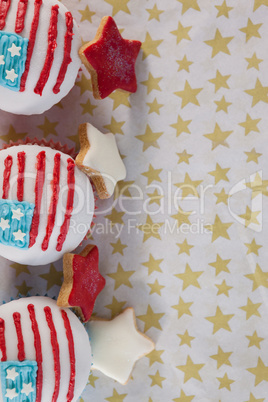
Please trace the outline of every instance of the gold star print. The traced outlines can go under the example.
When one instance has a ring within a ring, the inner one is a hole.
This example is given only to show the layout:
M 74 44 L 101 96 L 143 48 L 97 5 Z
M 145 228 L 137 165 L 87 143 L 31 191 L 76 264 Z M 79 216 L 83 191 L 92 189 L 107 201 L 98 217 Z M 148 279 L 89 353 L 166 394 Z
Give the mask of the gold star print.
M 183 14 L 191 8 L 197 11 L 201 11 L 200 10 L 197 0 L 178 0 L 181 4 L 182 2 L 182 14 Z
M 160 115 L 160 107 L 161 109 L 164 105 L 165 104 L 160 104 L 158 103 L 156 98 L 154 98 L 153 102 L 149 103 L 149 102 L 145 104 L 149 107 L 149 113 L 148 111 L 149 115 L 151 113 L 155 113 L 159 115 Z
M 227 138 L 231 135 L 233 131 L 222 131 L 219 125 L 216 123 L 213 133 L 205 134 L 204 137 L 208 138 L 212 143 L 212 151 L 220 145 L 227 147 L 229 147 L 228 143 L 226 141 Z
M 181 388 L 181 393 L 179 398 L 176 398 L 172 400 L 175 402 L 192 402 L 193 398 L 195 398 L 195 396 L 193 395 L 189 395 L 191 396 L 186 395 L 184 391 Z
M 257 218 L 260 213 L 260 211 L 251 211 L 251 210 L 247 205 L 246 207 L 246 212 L 243 214 L 239 215 L 239 217 L 245 220 L 245 227 L 248 227 L 249 225 L 254 224 L 258 225 L 260 224 Z
M 188 354 L 186 364 L 184 365 L 176 366 L 176 368 L 184 372 L 184 380 L 183 382 L 185 383 L 192 378 L 202 382 L 199 372 L 204 366 L 204 364 L 195 364 L 192 360 L 190 356 Z
M 221 377 L 217 377 L 218 381 L 220 382 L 219 389 L 225 388 L 230 391 L 231 391 L 231 384 L 235 382 L 234 380 L 228 378 L 228 376 L 226 372 L 222 378 Z
M 218 215 L 216 215 L 215 219 L 214 224 L 210 225 L 207 226 L 208 229 L 212 231 L 212 243 L 220 237 L 230 240 L 230 238 L 228 232 L 227 232 L 229 228 L 232 224 L 232 222 L 230 223 L 223 223 L 220 219 Z
M 192 314 L 190 310 L 191 305 L 192 307 L 193 302 L 184 302 L 182 298 L 180 296 L 179 301 L 180 302 L 176 305 L 172 306 L 172 308 L 178 311 L 178 319 L 182 317 L 185 314 L 191 316 L 192 316 Z
M 127 245 L 123 244 L 122 243 L 120 239 L 121 238 L 119 238 L 116 243 L 111 243 L 109 244 L 113 247 L 113 251 L 112 254 L 114 254 L 118 253 L 122 255 L 123 257 L 124 253 L 124 249 L 127 248 Z
M 82 95 L 87 91 L 92 91 L 92 88 L 91 79 L 89 79 L 83 74 L 82 73 L 81 79 L 74 84 L 80 88 L 80 95 Z
M 244 91 L 249 95 L 252 96 L 252 107 L 256 105 L 259 101 L 260 102 L 268 103 L 268 87 L 264 87 L 261 83 L 259 79 L 257 78 L 255 86 L 255 88 L 247 90 Z
M 193 63 L 193 62 L 188 60 L 185 54 L 182 60 L 179 60 L 175 61 L 177 62 L 179 66 L 178 71 L 180 71 L 184 70 L 188 72 L 190 72 L 189 68 Z
M 182 291 L 183 289 L 184 291 L 187 287 L 192 286 L 199 288 L 200 288 L 200 283 L 199 285 L 198 279 L 203 273 L 203 271 L 192 271 L 192 270 L 188 263 L 187 262 L 184 273 L 174 275 L 178 278 L 183 281 Z
M 251 392 L 250 394 L 250 399 L 247 401 L 245 402 L 263 402 L 266 400 L 263 398 L 258 398 L 258 399 L 254 397 L 254 396 Z
M 177 153 L 177 154 L 179 158 L 178 164 L 185 162 L 185 163 L 189 165 L 189 159 L 193 156 L 192 154 L 188 154 L 186 150 L 186 149 L 181 152 L 182 153 Z
M 154 283 L 150 284 L 149 282 L 148 285 L 151 289 L 150 293 L 149 293 L 150 295 L 155 293 L 161 296 L 161 291 L 165 286 L 160 285 L 157 279 L 156 279 Z
M 27 133 L 17 133 L 13 126 L 11 124 L 9 127 L 8 133 L 0 136 L 1 140 L 6 141 L 4 142 L 9 142 L 11 140 L 15 142 L 24 138 L 27 136 Z
M 217 306 L 215 316 L 204 317 L 213 324 L 213 334 L 222 329 L 226 330 L 227 331 L 232 332 L 230 326 L 229 327 L 229 322 L 234 316 L 234 314 L 223 314 L 220 308 L 220 307 Z
M 160 21 L 159 15 L 160 16 L 164 11 L 165 10 L 160 10 L 158 9 L 156 3 L 152 9 L 146 9 L 146 10 L 149 14 L 149 19 L 148 19 L 149 21 L 154 19 L 158 21 Z
M 32 288 L 33 287 L 28 287 L 25 280 L 24 280 L 21 285 L 17 285 L 14 287 L 18 290 L 18 294 L 17 295 L 25 296 L 29 293 Z
M 234 37 L 223 37 L 220 32 L 217 28 L 214 39 L 208 40 L 204 42 L 207 44 L 207 45 L 212 47 L 212 58 L 214 58 L 218 53 L 222 52 L 226 54 L 230 55 L 230 51 L 229 50 L 228 45 Z
M 157 238 L 155 239 L 161 240 L 161 238 L 159 232 L 160 228 L 162 227 L 164 223 L 154 222 L 150 216 L 151 215 L 147 215 L 146 223 L 138 225 L 137 228 L 143 232 L 144 234 L 143 239 L 143 243 L 147 241 L 150 237 Z
M 30 274 L 30 272 L 27 265 L 23 265 L 16 263 L 14 263 L 9 266 L 14 269 L 15 269 L 16 273 L 16 278 L 22 273 Z
M 195 338 L 189 335 L 188 330 L 186 330 L 184 334 L 178 334 L 178 337 L 181 339 L 180 346 L 186 345 L 190 347 L 191 347 L 191 343 Z
M 142 175 L 146 177 L 148 181 L 147 185 L 149 185 L 154 181 L 162 182 L 162 181 L 159 176 L 162 171 L 162 169 L 154 169 L 152 165 L 150 164 L 149 163 L 149 167 L 147 172 L 142 173 Z
M 180 208 L 179 209 L 178 213 L 170 216 L 177 221 L 177 226 L 179 227 L 184 224 L 189 225 L 191 225 L 191 223 L 189 219 L 189 217 L 192 213 L 192 211 L 185 211 Z
M 217 364 L 217 369 L 218 369 L 223 365 L 227 365 L 231 366 L 231 364 L 229 360 L 230 355 L 231 357 L 232 352 L 225 352 L 220 348 L 222 347 L 218 346 L 218 353 L 209 357 L 215 360 L 216 360 Z
M 86 10 L 79 10 L 77 11 L 81 14 L 81 18 L 80 22 L 87 21 L 92 22 L 92 15 L 93 17 L 96 13 L 95 12 L 91 12 L 88 6 L 88 4 L 85 9 Z
M 263 195 L 268 196 L 268 192 L 267 188 L 268 184 L 268 180 L 262 180 L 262 178 L 259 173 L 256 173 L 254 180 L 246 183 L 246 187 L 247 187 L 252 190 L 252 199 L 256 197 L 258 195 L 262 193 Z
M 246 320 L 248 320 L 251 316 L 255 315 L 256 316 L 261 317 L 260 312 L 259 314 L 258 308 L 263 304 L 261 303 L 253 303 L 248 297 L 247 304 L 244 306 L 240 307 L 240 309 L 246 312 Z
M 114 290 L 116 290 L 122 285 L 124 285 L 130 288 L 132 288 L 133 287 L 129 279 L 135 272 L 136 271 L 128 271 L 124 270 L 120 263 L 118 263 L 118 267 L 116 272 L 107 274 L 107 275 L 115 281 L 114 288 Z
M 130 14 L 130 11 L 128 7 L 129 0 L 115 0 L 117 1 L 111 0 L 105 0 L 106 3 L 110 4 L 113 8 L 112 16 L 114 16 L 120 11 L 124 12 L 128 14 Z
M 254 5 L 254 10 L 252 11 L 255 11 L 260 7 L 263 5 L 268 7 L 268 0 L 255 0 Z
M 212 263 L 209 263 L 209 265 L 215 268 L 216 272 L 215 271 L 216 276 L 220 274 L 222 272 L 230 272 L 227 266 L 230 263 L 231 259 L 229 259 L 224 260 L 219 256 L 221 255 L 217 254 L 216 261 Z
M 162 79 L 162 77 L 160 77 L 154 78 L 152 74 L 149 71 L 148 79 L 140 83 L 146 86 L 147 86 L 147 96 L 152 90 L 156 90 L 161 91 L 161 89 L 159 85 L 159 83 Z
M 58 124 L 58 122 L 54 122 L 54 123 L 49 121 L 47 117 L 45 117 L 44 124 L 42 125 L 36 126 L 43 131 L 43 137 L 45 138 L 50 134 L 57 135 L 57 133 L 55 129 Z
M 188 173 L 185 174 L 184 182 L 182 182 L 174 184 L 174 185 L 180 189 L 182 194 L 182 198 L 184 198 L 188 196 L 189 195 L 194 195 L 195 197 L 199 197 L 198 190 L 197 192 L 197 188 L 202 182 L 202 180 L 199 180 L 193 181 L 190 177 Z
M 164 352 L 164 350 L 158 350 L 154 349 L 154 350 L 145 356 L 148 358 L 149 358 L 149 365 L 150 367 L 155 363 L 165 364 L 164 363 L 162 359 L 161 356 Z
M 191 103 L 195 105 L 200 106 L 200 105 L 197 99 L 197 95 L 201 92 L 202 88 L 197 88 L 195 89 L 190 86 L 187 80 L 186 79 L 185 85 L 183 90 L 175 92 L 175 96 L 176 95 L 182 99 L 181 109 L 182 108 L 184 108 L 187 104 Z
M 124 216 L 125 212 L 122 211 L 122 212 L 117 211 L 115 208 L 113 208 L 110 214 L 105 216 L 105 218 L 111 221 L 113 227 L 116 224 L 124 224 L 124 222 L 122 218 Z
M 113 110 L 117 109 L 119 106 L 123 105 L 130 108 L 131 106 L 129 99 L 130 95 L 131 94 L 125 91 L 113 91 L 109 96 L 109 98 L 113 100 Z
M 148 32 L 146 33 L 146 37 L 142 45 L 143 54 L 142 56 L 142 60 L 143 60 L 150 55 L 153 55 L 157 57 L 160 57 L 160 55 L 157 48 L 163 41 L 164 40 L 153 40 Z
M 259 356 L 257 365 L 256 367 L 247 369 L 247 370 L 255 376 L 255 386 L 256 386 L 263 381 L 268 381 L 268 366 L 265 366 L 261 358 Z
M 105 308 L 109 309 L 111 312 L 111 318 L 113 318 L 120 314 L 123 310 L 126 303 L 127 302 L 119 302 L 113 295 L 112 303 L 108 305 L 105 306 Z
M 148 276 L 149 276 L 154 272 L 162 272 L 160 265 L 163 261 L 163 259 L 154 259 L 154 257 L 150 253 L 148 262 L 146 262 L 142 263 L 142 265 L 148 268 Z
M 268 288 L 268 272 L 266 272 L 262 271 L 260 266 L 258 265 L 260 264 L 256 264 L 255 272 L 254 273 L 245 275 L 248 279 L 252 280 L 252 291 L 255 291 L 258 287 L 263 286 L 267 288 Z
M 114 199 L 116 199 L 122 196 L 130 198 L 132 198 L 132 196 L 130 192 L 130 188 L 132 188 L 135 182 L 136 181 L 128 181 L 120 180 L 116 185 L 114 193 Z
M 88 99 L 86 103 L 82 103 L 79 105 L 83 108 L 82 115 L 87 114 L 87 113 L 91 115 L 92 117 L 93 115 L 93 111 L 98 107 L 95 105 L 91 104 L 90 100 Z
M 162 382 L 167 379 L 165 377 L 161 377 L 159 372 L 157 369 L 157 373 L 156 371 L 155 375 L 149 375 L 149 376 L 151 379 L 152 380 L 151 387 L 155 385 L 158 385 L 161 389 L 162 387 Z
M 251 161 L 256 163 L 257 165 L 258 163 L 258 158 L 263 155 L 261 153 L 257 153 L 255 148 L 252 148 L 252 150 L 248 152 L 244 152 L 247 156 L 247 163 L 251 162 Z
M 224 0 L 222 4 L 222 5 L 215 6 L 215 7 L 218 11 L 217 18 L 219 18 L 221 16 L 226 16 L 224 17 L 229 18 L 229 12 L 235 7 L 229 7 L 226 2 L 226 0 Z
M 247 43 L 249 39 L 253 37 L 261 38 L 261 36 L 259 32 L 258 31 L 263 24 L 261 23 L 257 24 L 253 24 L 250 18 L 248 18 L 248 22 L 246 27 L 240 29 L 240 31 L 246 34 L 246 41 Z
M 245 243 L 245 245 L 248 249 L 247 251 L 247 255 L 251 253 L 253 253 L 258 256 L 259 254 L 258 250 L 262 247 L 262 245 L 258 245 L 255 240 L 254 238 L 251 243 Z
M 225 88 L 229 89 L 229 87 L 227 83 L 227 81 L 230 77 L 232 75 L 227 75 L 223 76 L 219 71 L 218 69 L 216 72 L 216 77 L 212 79 L 211 79 L 208 81 L 215 85 L 215 93 L 221 88 Z
M 222 96 L 221 100 L 217 101 L 214 101 L 214 102 L 217 106 L 216 112 L 223 111 L 226 113 L 228 113 L 228 107 L 233 104 L 231 102 L 227 102 L 224 96 Z
M 216 204 L 223 203 L 226 205 L 228 205 L 228 201 L 229 195 L 226 193 L 224 188 L 222 188 L 220 193 L 214 193 L 214 194 L 217 198 Z
M 229 297 L 229 291 L 234 287 L 227 285 L 225 280 L 223 280 L 221 284 L 217 284 L 215 285 L 218 289 L 217 295 L 219 295 L 223 294 L 228 297 Z
M 221 167 L 217 162 L 216 165 L 216 169 L 213 171 L 212 171 L 208 173 L 215 178 L 215 184 L 216 184 L 222 180 L 225 181 L 229 181 L 227 174 L 230 169 L 231 168 L 221 168 Z
M 149 201 L 149 205 L 156 203 L 156 204 L 160 206 L 161 204 L 161 199 L 164 198 L 164 195 L 161 195 L 159 194 L 157 189 L 154 189 L 156 190 L 152 193 L 148 193 L 148 195 L 150 199 Z
M 266 338 L 262 338 L 258 336 L 256 331 L 253 331 L 255 332 L 251 335 L 253 336 L 245 336 L 248 338 L 249 342 L 248 348 L 249 347 L 255 346 L 259 349 L 261 349 L 260 345 L 260 341 L 261 342 Z
M 261 121 L 260 117 L 259 119 L 252 119 L 249 114 L 247 114 L 246 119 L 247 120 L 238 124 L 244 128 L 245 128 L 245 136 L 247 136 L 251 131 L 256 132 L 260 132 L 259 127 L 258 129 L 257 124 Z
M 184 253 L 190 256 L 190 250 L 195 246 L 188 244 L 186 237 L 182 243 L 177 243 L 177 245 L 179 248 L 180 249 L 178 254 L 180 254 Z
M 193 26 L 190 26 L 184 27 L 179 21 L 177 30 L 171 31 L 171 35 L 172 34 L 176 36 L 177 44 L 178 44 L 183 40 L 187 40 L 191 41 L 189 34 L 188 34 L 192 27 Z
M 137 139 L 143 142 L 143 152 L 147 150 L 150 147 L 160 148 L 158 143 L 157 141 L 163 134 L 163 132 L 153 132 L 148 124 L 147 123 L 146 129 L 144 134 L 136 136 Z
M 180 134 L 184 133 L 186 133 L 190 134 L 190 130 L 189 130 L 188 126 L 191 122 L 193 120 L 186 120 L 184 121 L 178 114 L 177 123 L 176 123 L 169 125 L 174 128 L 176 130 L 176 134 L 177 138 Z
M 248 65 L 247 69 L 254 68 L 259 71 L 259 64 L 264 60 L 262 59 L 257 58 L 256 52 L 255 51 L 251 58 L 246 58 L 247 63 L 248 61 Z
M 103 126 L 106 129 L 111 133 L 115 134 L 119 134 L 124 135 L 124 132 L 122 131 L 122 127 L 125 123 L 125 121 L 119 122 L 116 121 L 114 117 L 111 117 L 111 123 L 107 125 Z
M 154 313 L 150 305 L 148 305 L 146 314 L 138 316 L 136 317 L 140 320 L 144 322 L 144 332 L 146 332 L 151 328 L 155 328 L 161 330 L 162 330 L 162 328 L 159 322 L 161 318 L 166 314 L 164 313 Z
M 95 381 L 99 379 L 99 377 L 95 376 L 92 374 L 89 375 L 87 386 L 88 385 L 89 385 L 93 387 L 94 389 L 95 387 Z
M 113 395 L 104 399 L 108 401 L 109 402 L 123 402 L 125 398 L 128 395 L 126 394 L 120 394 L 115 390 L 117 389 L 113 389 Z
M 47 281 L 47 285 L 46 289 L 47 291 L 55 285 L 60 286 L 62 285 L 63 274 L 62 271 L 58 271 L 56 270 L 54 265 L 52 264 L 50 264 L 50 268 L 48 273 L 43 274 L 39 275 L 41 278 Z

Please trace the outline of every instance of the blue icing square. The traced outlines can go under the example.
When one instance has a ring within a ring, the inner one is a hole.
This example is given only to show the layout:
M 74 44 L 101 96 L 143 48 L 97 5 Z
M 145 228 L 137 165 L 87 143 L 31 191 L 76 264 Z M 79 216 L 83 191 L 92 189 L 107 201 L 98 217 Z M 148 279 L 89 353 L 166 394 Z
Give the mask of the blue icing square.
M 2 392 L 3 402 L 36 402 L 36 390 L 37 362 L 25 360 L 21 362 L 19 361 L 12 361 L 0 362 L 0 373 Z
M 27 51 L 29 40 L 18 35 L 14 33 L 11 33 L 0 31 L 0 85 L 7 88 L 17 92 L 20 90 L 20 86 L 21 78 L 25 69 L 25 65 L 27 57 Z
M 4 245 L 11 246 L 22 249 L 28 249 L 29 245 L 30 236 L 30 232 L 35 205 L 31 203 L 25 201 L 21 202 L 3 199 L 0 199 L 0 243 Z

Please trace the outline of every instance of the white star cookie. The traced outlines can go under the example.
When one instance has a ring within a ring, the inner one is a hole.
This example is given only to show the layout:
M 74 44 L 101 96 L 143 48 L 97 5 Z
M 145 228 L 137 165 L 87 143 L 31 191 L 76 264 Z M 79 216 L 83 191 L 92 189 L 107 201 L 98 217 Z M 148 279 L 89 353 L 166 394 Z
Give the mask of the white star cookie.
M 117 317 L 110 321 L 94 319 L 87 324 L 87 327 L 91 343 L 93 358 L 93 364 L 92 369 L 97 369 L 106 375 L 123 384 L 127 383 L 134 365 L 137 360 L 149 353 L 154 349 L 154 343 L 137 329 L 135 313 L 133 308 L 128 308 Z
M 5 60 L 4 62 L 5 58 L 4 55 L 0 55 L 0 65 L 4 65 L 5 64 Z
M 18 393 L 17 393 L 15 388 L 11 388 L 13 389 L 6 389 L 6 392 L 5 397 L 10 399 L 11 400 L 12 400 L 18 396 Z
M 16 209 L 17 210 L 13 209 L 11 210 L 12 212 L 12 219 L 17 219 L 19 221 L 21 220 L 19 219 L 25 215 L 22 213 L 20 208 Z
M 23 383 L 23 387 L 21 391 L 21 393 L 27 394 L 26 395 L 26 396 L 30 396 L 28 395 L 34 391 L 34 388 L 32 386 L 32 382 L 28 383 L 30 384 Z
M 6 70 L 6 77 L 5 77 L 6 79 L 12 81 L 13 83 L 18 76 L 18 74 L 16 74 L 14 69 L 10 69 L 12 70 Z
M 76 159 L 77 166 L 91 178 L 96 188 L 99 198 L 108 198 L 112 196 L 117 182 L 126 178 L 126 170 L 121 158 L 116 144 L 115 137 L 112 133 L 104 134 L 88 123 L 86 123 L 79 126 L 79 134 L 81 149 Z
M 20 374 L 17 373 L 15 368 L 14 367 L 11 369 L 7 369 L 6 372 L 7 372 L 6 379 L 11 379 L 9 380 L 15 381 L 16 377 Z
M 27 234 L 23 233 L 20 229 L 16 232 L 13 232 L 13 234 L 16 242 L 17 241 L 23 241 L 23 240 L 26 235 Z
M 16 46 L 13 42 L 12 47 L 8 48 L 8 50 L 11 54 L 12 59 L 14 56 L 18 56 L 22 55 L 20 53 L 21 47 Z
M 1 218 L 0 225 L 0 229 L 1 227 L 3 231 L 9 228 L 10 228 L 9 222 L 10 221 L 3 218 Z

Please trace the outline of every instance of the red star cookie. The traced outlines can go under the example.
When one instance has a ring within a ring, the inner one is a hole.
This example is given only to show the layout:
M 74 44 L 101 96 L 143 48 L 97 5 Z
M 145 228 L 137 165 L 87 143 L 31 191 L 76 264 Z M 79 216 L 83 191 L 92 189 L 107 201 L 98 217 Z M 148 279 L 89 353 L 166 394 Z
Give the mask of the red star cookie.
M 64 281 L 61 288 L 57 303 L 61 307 L 74 307 L 79 315 L 83 322 L 87 322 L 90 318 L 92 313 L 97 296 L 103 290 L 106 281 L 100 274 L 98 268 L 99 257 L 98 248 L 93 245 L 88 245 L 78 256 L 70 253 L 64 255 L 63 262 Z
M 101 22 L 94 40 L 82 46 L 79 52 L 81 59 L 91 74 L 94 98 L 101 99 L 106 97 L 112 92 L 117 89 L 121 89 L 130 92 L 136 92 L 137 86 L 135 71 L 135 63 L 141 46 L 141 42 L 133 40 L 127 40 L 123 39 L 112 17 L 107 16 L 102 18 Z

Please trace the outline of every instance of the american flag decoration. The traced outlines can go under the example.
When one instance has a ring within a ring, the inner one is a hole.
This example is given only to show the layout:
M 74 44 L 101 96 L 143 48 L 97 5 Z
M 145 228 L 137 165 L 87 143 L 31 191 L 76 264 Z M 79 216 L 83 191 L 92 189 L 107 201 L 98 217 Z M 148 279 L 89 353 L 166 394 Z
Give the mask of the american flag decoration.
M 15 91 L 19 91 L 24 92 L 26 88 L 32 59 L 35 49 L 36 42 L 38 35 L 40 23 L 45 4 L 45 0 L 36 0 L 32 1 L 24 0 L 0 0 L 0 85 Z M 71 55 L 72 49 L 73 29 L 74 25 L 72 15 L 69 11 L 65 13 L 65 20 L 63 23 L 61 14 L 59 12 L 59 4 L 50 5 L 50 19 L 47 34 L 47 41 L 44 37 L 44 46 L 47 46 L 45 59 L 38 79 L 35 84 L 34 93 L 41 96 L 47 84 L 54 61 L 54 54 L 58 44 L 58 30 L 59 24 L 65 23 L 65 30 L 63 55 L 53 89 L 54 94 L 59 93 L 67 72 L 68 66 L 72 61 Z M 12 2 L 17 3 L 17 9 L 14 27 L 14 32 L 6 32 L 5 29 L 8 19 Z M 32 19 L 30 30 L 25 28 L 25 21 L 31 7 Z M 28 34 L 27 38 L 25 32 L 26 30 Z M 32 9 L 33 3 L 35 7 Z

